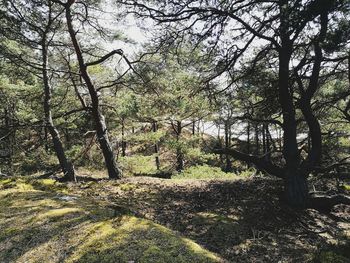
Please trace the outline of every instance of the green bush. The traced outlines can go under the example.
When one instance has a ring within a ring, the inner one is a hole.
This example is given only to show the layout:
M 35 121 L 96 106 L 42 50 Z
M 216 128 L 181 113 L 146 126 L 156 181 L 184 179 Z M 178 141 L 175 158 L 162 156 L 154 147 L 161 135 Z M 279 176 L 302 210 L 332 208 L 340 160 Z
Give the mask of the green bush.
M 39 148 L 34 151 L 29 152 L 24 154 L 25 153 L 21 154 L 21 162 L 19 167 L 17 172 L 19 172 L 25 174 L 29 174 L 37 172 L 46 170 L 58 164 L 57 158 L 53 152 L 46 152 L 44 148 Z
M 105 165 L 102 152 L 96 144 L 94 144 L 91 148 L 87 150 L 84 145 L 75 145 L 70 148 L 66 153 L 69 159 L 73 161 L 75 160 L 74 165 L 77 166 L 82 166 L 93 169 L 99 169 L 97 170 L 104 169 Z
M 121 157 L 119 160 L 120 163 L 125 176 L 144 175 L 154 175 L 158 172 L 157 171 L 155 163 L 155 155 L 145 156 L 138 155 L 135 155 L 131 156 Z
M 211 162 L 217 158 L 217 155 L 213 154 L 206 153 L 200 150 L 202 149 L 199 148 L 191 148 L 186 151 L 185 156 L 186 161 L 189 165 L 200 164 L 200 165 Z

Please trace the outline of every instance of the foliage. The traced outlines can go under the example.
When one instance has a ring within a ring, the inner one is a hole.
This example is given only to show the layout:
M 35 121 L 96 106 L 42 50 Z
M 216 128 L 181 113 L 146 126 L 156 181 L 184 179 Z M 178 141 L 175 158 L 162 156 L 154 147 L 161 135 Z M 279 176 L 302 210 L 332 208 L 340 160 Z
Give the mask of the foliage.
M 154 159 L 155 159 L 153 155 L 150 156 L 134 155 L 133 156 L 123 157 L 120 158 L 120 162 L 124 171 L 126 177 L 130 176 L 145 175 L 155 175 L 157 172 Z

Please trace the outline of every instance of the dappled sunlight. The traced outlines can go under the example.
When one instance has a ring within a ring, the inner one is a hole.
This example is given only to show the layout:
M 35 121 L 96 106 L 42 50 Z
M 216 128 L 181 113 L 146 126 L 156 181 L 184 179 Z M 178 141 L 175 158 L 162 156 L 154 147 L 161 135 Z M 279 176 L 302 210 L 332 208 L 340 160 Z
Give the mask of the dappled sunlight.
M 141 219 L 131 216 L 123 216 L 123 217 L 93 224 L 85 226 L 81 231 L 85 233 L 77 236 L 86 236 L 86 240 L 77 247 L 71 257 L 68 258 L 67 262 L 126 262 L 130 261 L 141 262 L 188 262 L 192 260 L 195 262 L 219 262 L 219 258 L 207 251 L 197 244 L 190 240 L 177 235 L 165 227 L 155 224 L 148 220 Z M 74 240 L 74 242 L 79 243 L 79 241 Z
M 342 244 L 340 233 L 347 234 L 350 225 L 345 221 L 335 225 L 333 218 L 314 210 L 294 211 L 279 204 L 271 184 L 266 180 L 202 181 L 187 183 L 178 180 L 142 179 L 124 179 L 120 181 L 82 182 L 72 185 L 64 184 L 49 180 L 45 181 L 26 178 L 9 180 L 0 180 L 0 259 L 6 258 L 5 262 L 87 262 L 160 262 L 221 262 L 225 260 L 236 262 L 255 262 L 262 259 L 267 262 L 277 259 L 286 262 L 297 259 L 301 262 L 313 259 L 317 247 L 329 244 Z M 341 206 L 334 215 L 343 216 Z M 326 253 L 324 257 L 331 257 Z
M 5 183 L 7 187 L 0 190 L 1 197 L 0 206 L 0 254 L 1 262 L 91 262 L 127 262 L 131 261 L 142 262 L 222 262 L 220 258 L 189 239 L 183 237 L 173 232 L 169 229 L 146 219 L 138 218 L 119 208 L 112 207 L 105 202 L 76 196 L 66 196 L 61 192 L 52 190 L 57 189 L 55 181 L 35 181 L 22 179 L 18 182 L 14 180 Z M 50 187 L 51 191 L 37 190 L 42 189 L 42 185 Z M 129 191 L 130 184 L 126 184 L 128 189 L 123 189 Z
M 88 196 L 94 192 L 99 192 L 98 197 L 103 198 L 116 202 L 122 202 L 142 216 L 178 232 L 229 261 L 238 262 L 250 262 L 279 260 L 283 262 L 290 262 L 295 259 L 303 262 L 312 258 L 318 247 L 326 246 L 333 238 L 342 242 L 345 240 L 339 236 L 350 228 L 349 223 L 344 221 L 342 225 L 337 223 L 328 215 L 323 215 L 315 210 L 295 211 L 279 202 L 278 197 L 278 187 L 279 181 L 267 178 L 224 181 L 220 180 L 205 181 L 201 180 L 171 180 L 142 178 L 130 179 L 119 182 L 105 182 L 96 184 L 84 194 Z M 126 191 L 122 191 L 123 185 L 130 183 L 137 184 Z M 340 209 L 339 215 L 344 217 L 345 213 Z M 147 191 L 139 191 L 139 189 L 147 189 Z
M 52 221 L 53 219 L 57 220 L 62 217 L 66 216 L 68 214 L 74 214 L 83 210 L 79 208 L 61 208 L 59 209 L 53 209 L 46 212 L 40 214 L 36 217 L 36 221 L 43 221 L 47 220 L 48 221 Z

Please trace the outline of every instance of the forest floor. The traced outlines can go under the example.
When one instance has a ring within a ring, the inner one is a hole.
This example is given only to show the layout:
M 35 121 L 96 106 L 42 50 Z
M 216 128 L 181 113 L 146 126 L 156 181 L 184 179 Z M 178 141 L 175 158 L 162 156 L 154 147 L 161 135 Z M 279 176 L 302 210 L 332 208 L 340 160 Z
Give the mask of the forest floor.
M 97 180 L 85 179 L 76 184 L 64 184 L 51 179 L 35 179 L 28 177 L 0 179 L 0 262 L 117 262 L 157 262 L 161 263 L 172 262 L 320 262 L 350 262 L 350 206 L 337 206 L 327 215 L 311 209 L 297 211 L 293 210 L 279 202 L 278 195 L 281 188 L 281 182 L 268 178 L 254 178 L 215 180 L 175 180 L 140 177 L 125 178 L 119 181 Z M 317 190 L 330 190 L 333 186 L 326 183 L 318 183 Z

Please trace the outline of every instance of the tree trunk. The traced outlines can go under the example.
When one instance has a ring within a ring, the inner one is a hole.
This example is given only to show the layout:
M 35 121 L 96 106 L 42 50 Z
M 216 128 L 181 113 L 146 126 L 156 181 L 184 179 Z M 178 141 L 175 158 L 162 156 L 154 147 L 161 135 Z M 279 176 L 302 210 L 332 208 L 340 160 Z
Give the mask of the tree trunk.
M 48 130 L 46 126 L 44 128 L 44 136 L 45 152 L 48 153 L 49 153 L 49 149 L 48 136 Z
M 6 148 L 4 148 L 5 152 L 7 152 L 3 155 L 5 156 L 7 160 L 8 168 L 9 168 L 7 172 L 10 175 L 14 174 L 13 173 L 13 162 L 12 157 L 13 159 L 13 153 L 14 145 L 15 140 L 12 140 L 11 138 L 14 131 L 11 129 L 14 129 L 14 125 L 12 123 L 12 114 L 11 110 L 9 106 L 5 106 L 4 111 L 4 115 L 6 143 Z
M 260 150 L 259 139 L 259 129 L 258 124 L 255 124 L 255 155 L 259 155 Z
M 289 17 L 288 8 L 284 8 L 289 5 L 287 0 L 279 1 L 281 21 L 280 28 L 281 46 L 279 49 L 279 71 L 278 75 L 279 101 L 282 109 L 283 125 L 283 156 L 286 161 L 284 179 L 284 194 L 287 202 L 291 205 L 297 207 L 304 207 L 308 202 L 307 174 L 301 173 L 300 160 L 301 160 L 297 142 L 297 124 L 295 114 L 295 109 L 293 101 L 293 92 L 290 87 L 289 74 L 289 65 L 291 57 L 293 44 L 289 37 Z
M 73 165 L 67 158 L 65 154 L 60 136 L 58 131 L 53 122 L 51 108 L 51 99 L 52 95 L 51 88 L 48 75 L 48 51 L 46 41 L 46 36 L 44 36 L 42 42 L 42 61 L 43 63 L 42 68 L 42 72 L 44 88 L 44 104 L 45 122 L 45 126 L 52 137 L 53 145 L 56 155 L 59 161 L 60 166 L 64 174 L 64 179 L 71 181 L 76 181 L 75 173 Z
M 75 0 L 67 2 L 66 9 L 66 20 L 69 33 L 72 42 L 77 58 L 81 75 L 88 89 L 91 100 L 91 114 L 93 119 L 95 123 L 95 128 L 100 146 L 101 147 L 109 177 L 111 179 L 118 179 L 122 177 L 121 171 L 118 166 L 116 160 L 115 155 L 112 149 L 107 130 L 105 119 L 100 110 L 99 99 L 97 92 L 88 72 L 87 69 L 80 46 L 76 37 L 76 32 L 74 31 L 71 13 L 70 9 Z
M 250 154 L 250 124 L 248 121 L 247 128 L 247 153 Z
M 177 142 L 176 157 L 177 162 L 176 169 L 176 170 L 180 172 L 180 170 L 181 172 L 184 168 L 183 152 L 181 146 L 180 144 L 179 146 L 181 134 L 182 132 L 182 128 L 181 121 L 176 121 L 176 138 Z
M 125 136 L 125 118 L 123 117 L 121 121 L 122 123 L 122 136 L 121 141 L 122 153 L 122 157 L 125 157 L 126 155 L 126 144 L 124 136 Z
M 230 148 L 231 145 L 230 140 L 231 127 L 229 121 L 226 121 L 225 124 L 225 146 L 226 148 Z M 231 172 L 232 170 L 232 164 L 231 160 L 230 155 L 226 154 L 225 158 L 226 162 L 225 168 L 225 172 Z
M 264 156 L 267 152 L 266 143 L 266 135 L 265 122 L 262 126 L 262 143 L 263 145 L 262 144 L 263 151 Z
M 288 204 L 294 207 L 302 208 L 306 208 L 308 206 L 309 200 L 309 194 L 307 182 L 307 177 L 299 172 L 295 170 L 290 170 L 286 172 L 284 182 L 284 197 Z
M 159 146 L 158 142 L 155 142 L 154 146 L 155 160 L 156 166 L 158 171 L 159 169 L 160 171 L 160 167 L 159 150 Z M 152 124 L 152 128 L 154 133 L 157 132 L 158 126 L 157 128 L 157 123 L 155 120 Z
M 265 148 L 264 146 L 265 150 L 264 152 L 265 156 L 265 160 L 268 161 L 269 161 L 271 157 L 270 150 L 271 146 L 270 146 L 269 129 L 268 124 L 264 124 L 263 126 L 265 127 L 263 128 L 264 134 L 264 138 L 265 144 L 264 142 Z

